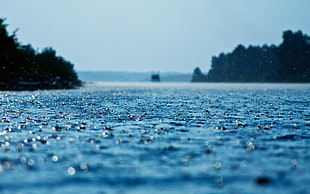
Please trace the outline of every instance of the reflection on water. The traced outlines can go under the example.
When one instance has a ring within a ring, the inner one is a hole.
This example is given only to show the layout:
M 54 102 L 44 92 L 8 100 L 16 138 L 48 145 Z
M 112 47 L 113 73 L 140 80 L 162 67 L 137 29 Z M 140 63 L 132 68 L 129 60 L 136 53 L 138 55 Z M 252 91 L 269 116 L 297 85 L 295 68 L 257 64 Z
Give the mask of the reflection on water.
M 87 193 L 186 193 L 308 193 L 310 183 L 310 132 L 310 84 L 223 84 L 127 83 L 94 83 L 77 90 L 66 90 L 23 92 L 0 92 L 1 105 L 0 140 L 0 193 Z

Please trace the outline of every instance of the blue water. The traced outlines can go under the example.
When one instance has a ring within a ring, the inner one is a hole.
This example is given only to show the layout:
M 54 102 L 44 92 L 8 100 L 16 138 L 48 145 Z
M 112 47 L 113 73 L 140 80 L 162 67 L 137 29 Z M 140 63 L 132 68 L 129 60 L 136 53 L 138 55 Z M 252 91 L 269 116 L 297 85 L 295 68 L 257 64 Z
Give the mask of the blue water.
M 310 193 L 310 84 L 235 84 L 113 83 L 94 83 L 75 90 L 65 90 L 22 92 L 0 92 L 0 193 L 147 193 L 301 193 Z

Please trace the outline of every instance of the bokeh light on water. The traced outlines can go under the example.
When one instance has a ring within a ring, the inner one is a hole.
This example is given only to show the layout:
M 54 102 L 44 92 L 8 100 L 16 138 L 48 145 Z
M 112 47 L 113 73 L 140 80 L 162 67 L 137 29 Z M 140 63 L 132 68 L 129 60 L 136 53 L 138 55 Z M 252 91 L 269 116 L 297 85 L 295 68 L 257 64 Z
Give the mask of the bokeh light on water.
M 275 193 L 308 193 L 310 183 L 310 133 L 310 84 L 201 84 L 125 83 L 97 83 L 75 90 L 64 90 L 25 92 L 0 92 L 1 107 L 0 138 L 0 193 L 134 193 Z

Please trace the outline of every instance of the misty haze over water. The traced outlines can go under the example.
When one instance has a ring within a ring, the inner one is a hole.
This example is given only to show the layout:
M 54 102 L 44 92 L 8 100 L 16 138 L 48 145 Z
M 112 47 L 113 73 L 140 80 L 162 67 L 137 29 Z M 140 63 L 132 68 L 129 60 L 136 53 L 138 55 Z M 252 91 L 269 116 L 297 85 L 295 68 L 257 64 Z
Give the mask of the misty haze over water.
M 191 73 L 187 73 L 167 72 L 133 72 L 101 71 L 79 71 L 77 72 L 81 80 L 86 81 L 93 81 L 124 82 L 128 81 L 131 82 L 147 82 L 151 81 L 151 75 L 154 73 L 158 73 L 160 76 L 160 80 L 163 82 L 190 82 L 192 78 L 192 74 Z

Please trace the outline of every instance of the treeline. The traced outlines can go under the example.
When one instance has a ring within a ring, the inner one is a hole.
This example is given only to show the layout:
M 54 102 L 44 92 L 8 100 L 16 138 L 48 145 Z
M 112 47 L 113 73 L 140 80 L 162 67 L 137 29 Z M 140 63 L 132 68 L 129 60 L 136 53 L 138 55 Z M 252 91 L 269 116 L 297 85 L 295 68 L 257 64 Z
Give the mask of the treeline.
M 238 45 L 232 52 L 226 54 L 222 53 L 218 56 L 212 57 L 211 68 L 206 76 L 198 67 L 195 69 L 192 78 L 192 82 L 310 82 L 310 37 L 302 33 L 301 31 L 295 32 L 290 30 L 283 32 L 283 42 L 278 46 L 273 45 L 269 46 L 265 45 L 261 47 L 259 46 L 250 46 L 247 48 L 242 45 Z
M 56 51 L 51 48 L 46 48 L 41 52 L 35 51 L 31 45 L 21 45 L 17 40 L 15 31 L 11 36 L 8 32 L 6 28 L 5 20 L 0 18 L 0 90 L 24 90 L 47 89 L 65 89 L 74 88 L 81 85 L 81 83 L 71 63 L 60 56 L 56 56 Z

